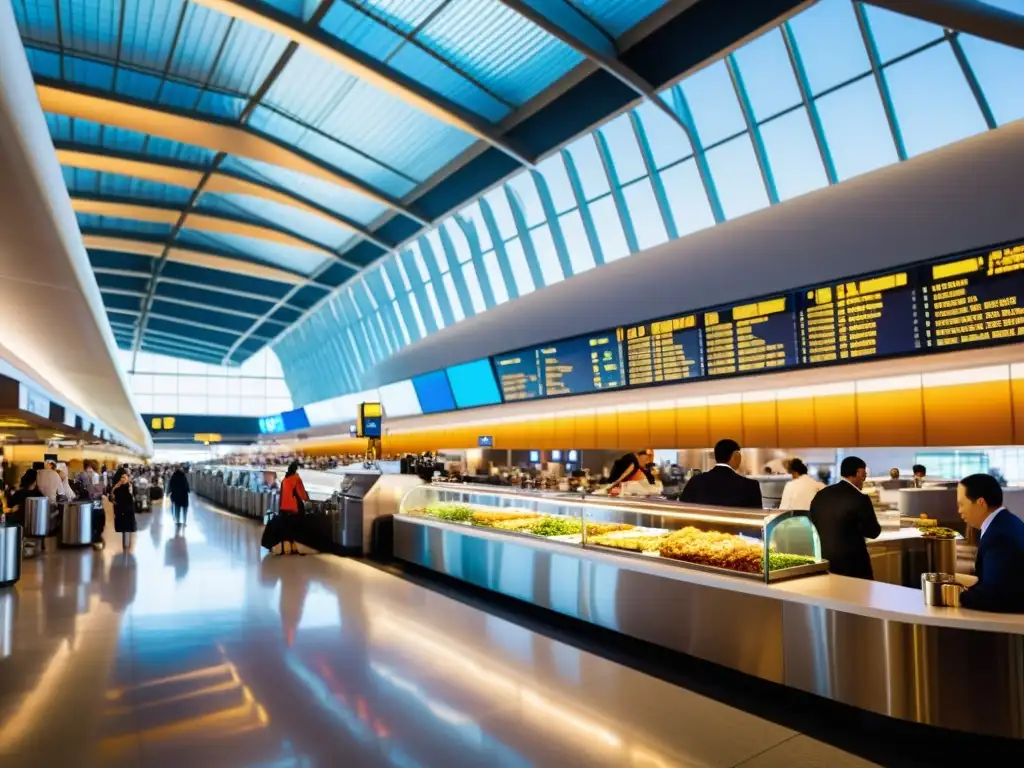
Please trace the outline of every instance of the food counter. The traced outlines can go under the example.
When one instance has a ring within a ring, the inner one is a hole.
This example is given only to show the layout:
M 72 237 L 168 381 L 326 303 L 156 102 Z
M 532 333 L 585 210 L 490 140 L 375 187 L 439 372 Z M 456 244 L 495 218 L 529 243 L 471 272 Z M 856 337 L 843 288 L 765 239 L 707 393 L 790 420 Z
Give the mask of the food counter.
M 1024 617 L 924 606 L 920 590 L 826 574 L 814 528 L 807 518 L 784 512 L 764 512 L 639 501 L 570 497 L 438 484 L 412 489 L 403 500 L 394 525 L 394 551 L 397 558 L 581 620 L 764 679 L 895 718 L 981 734 L 1022 738 L 1024 731 Z

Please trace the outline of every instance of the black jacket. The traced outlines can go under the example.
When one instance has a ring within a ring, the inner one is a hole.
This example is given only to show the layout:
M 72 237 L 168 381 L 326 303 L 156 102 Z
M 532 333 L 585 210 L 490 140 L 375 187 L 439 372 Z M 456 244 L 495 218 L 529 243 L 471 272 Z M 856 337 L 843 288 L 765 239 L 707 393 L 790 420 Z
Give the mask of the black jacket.
M 711 505 L 763 509 L 760 485 L 756 480 L 744 477 L 727 466 L 717 466 L 711 470 L 692 478 L 685 484 L 680 498 L 682 502 Z
M 997 513 L 979 542 L 975 566 L 978 583 L 964 592 L 961 598 L 961 605 L 968 608 L 998 612 L 1024 613 L 1024 522 L 1008 510 L 1004 509 Z
M 179 470 L 174 472 L 171 477 L 169 483 L 169 494 L 171 502 L 178 507 L 188 507 L 190 488 L 187 477 L 184 472 Z
M 872 539 L 880 536 L 881 530 L 870 498 L 848 482 L 842 481 L 819 491 L 811 502 L 810 517 L 819 534 L 823 557 L 829 561 L 831 573 L 858 578 L 873 579 L 873 571 L 865 539 Z

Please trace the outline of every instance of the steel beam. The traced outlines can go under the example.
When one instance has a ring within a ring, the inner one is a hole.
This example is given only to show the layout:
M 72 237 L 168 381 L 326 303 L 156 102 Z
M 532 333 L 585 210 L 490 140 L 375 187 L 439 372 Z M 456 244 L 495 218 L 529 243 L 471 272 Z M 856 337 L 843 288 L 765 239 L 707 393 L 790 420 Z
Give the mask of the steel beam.
M 525 166 L 532 166 L 536 160 L 523 154 L 501 134 L 499 130 L 476 115 L 396 70 L 386 66 L 357 48 L 324 32 L 318 25 L 305 24 L 267 4 L 251 0 L 194 0 L 199 4 L 271 32 L 307 49 L 346 71 L 435 118 L 469 134 L 499 150 Z
M 1012 12 L 978 0 L 864 0 L 869 4 L 984 39 L 1010 47 L 1024 50 L 1024 14 Z

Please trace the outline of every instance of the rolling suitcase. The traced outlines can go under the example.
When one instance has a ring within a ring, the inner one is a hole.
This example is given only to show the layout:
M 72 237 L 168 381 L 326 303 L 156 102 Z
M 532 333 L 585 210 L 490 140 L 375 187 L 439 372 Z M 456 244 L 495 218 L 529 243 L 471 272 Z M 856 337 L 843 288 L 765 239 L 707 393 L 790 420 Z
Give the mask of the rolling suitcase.
M 261 546 L 269 550 L 283 543 L 287 535 L 286 523 L 279 514 L 268 520 L 261 538 Z

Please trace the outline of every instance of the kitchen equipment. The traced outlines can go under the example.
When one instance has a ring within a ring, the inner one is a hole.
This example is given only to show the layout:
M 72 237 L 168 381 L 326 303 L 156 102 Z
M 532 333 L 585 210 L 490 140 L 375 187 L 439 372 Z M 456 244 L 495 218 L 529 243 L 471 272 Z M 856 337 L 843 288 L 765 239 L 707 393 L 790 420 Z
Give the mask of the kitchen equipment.
M 957 581 L 955 575 L 946 573 L 923 573 L 921 577 L 922 591 L 925 605 L 940 607 L 960 607 L 960 594 L 966 588 Z
M 93 538 L 93 529 L 92 522 L 94 505 L 90 499 L 82 501 L 74 501 L 64 504 L 59 541 L 60 546 L 74 546 L 91 545 Z
M 0 528 L 0 587 L 16 583 L 21 578 L 22 558 L 22 549 L 23 531 L 21 526 L 2 524 Z
M 25 499 L 24 522 L 24 535 L 30 537 L 44 538 L 50 534 L 50 503 L 48 497 L 30 497 Z

